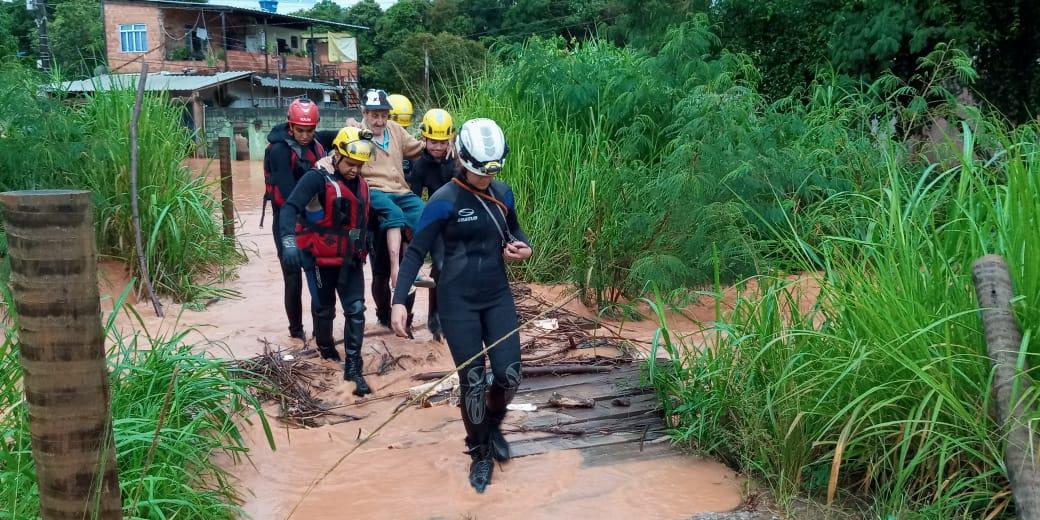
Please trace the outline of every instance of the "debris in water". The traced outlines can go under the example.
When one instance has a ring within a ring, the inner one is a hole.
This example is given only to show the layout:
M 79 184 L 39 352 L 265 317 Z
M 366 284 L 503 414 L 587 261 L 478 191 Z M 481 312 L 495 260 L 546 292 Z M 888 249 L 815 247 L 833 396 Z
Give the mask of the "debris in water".
M 534 326 L 539 328 L 543 330 L 551 331 L 555 331 L 559 328 L 559 324 L 557 319 L 553 318 L 545 319 L 536 320 L 532 322 Z
M 362 417 L 331 411 L 336 407 L 328 406 L 314 395 L 318 392 L 330 390 L 329 382 L 339 381 L 340 372 L 324 364 L 301 359 L 299 351 L 287 352 L 278 347 L 273 348 L 270 342 L 264 340 L 264 353 L 248 359 L 231 361 L 230 363 L 243 371 L 243 377 L 259 380 L 263 385 L 257 396 L 261 401 L 278 403 L 280 411 L 280 418 L 288 425 L 299 427 L 314 427 L 360 419 Z
M 529 403 L 511 403 L 507 405 L 507 410 L 512 411 L 519 411 L 532 412 L 537 411 L 537 406 L 533 404 Z
M 577 398 L 565 396 L 557 392 L 553 392 L 549 400 L 549 405 L 561 408 L 591 408 L 595 407 L 595 400 L 591 398 Z

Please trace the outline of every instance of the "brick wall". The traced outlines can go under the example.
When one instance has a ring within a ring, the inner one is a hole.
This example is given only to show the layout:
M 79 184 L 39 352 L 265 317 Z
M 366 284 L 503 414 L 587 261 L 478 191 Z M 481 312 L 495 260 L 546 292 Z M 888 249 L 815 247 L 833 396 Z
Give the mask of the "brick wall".
M 114 73 L 133 73 L 140 72 L 140 64 L 142 60 L 148 60 L 151 71 L 157 71 L 165 55 L 163 41 L 163 35 L 160 24 L 162 23 L 160 10 L 153 6 L 113 1 L 106 1 L 104 5 L 105 19 L 105 32 L 109 70 Z M 145 24 L 147 32 L 147 47 L 150 52 L 142 53 L 121 53 L 119 28 L 120 24 Z
M 191 61 L 166 61 L 167 51 L 184 46 L 185 27 L 197 24 L 208 29 L 211 51 L 215 56 L 222 52 L 223 37 L 219 14 L 209 12 L 200 18 L 199 12 L 191 9 L 162 8 L 119 0 L 107 0 L 105 4 L 105 28 L 110 72 L 119 73 L 139 73 L 141 61 L 148 61 L 151 72 L 169 71 L 179 73 L 186 68 L 194 68 L 199 73 L 211 73 L 225 70 L 224 59 L 209 63 L 205 60 Z M 268 69 L 275 74 L 280 58 L 272 53 L 266 68 L 263 52 L 229 49 L 226 56 L 228 70 L 247 70 L 262 72 Z M 242 45 L 247 37 L 258 40 L 264 26 L 251 15 L 227 14 L 226 19 L 229 35 L 237 40 L 231 46 Z M 146 24 L 148 53 L 125 53 L 120 50 L 119 24 Z M 319 42 L 316 52 L 320 75 L 327 75 L 350 81 L 357 77 L 357 62 L 329 64 L 327 43 Z M 310 57 L 286 55 L 287 76 L 309 77 L 311 69 Z M 293 34 L 300 36 L 300 48 L 305 49 L 303 40 L 310 32 L 279 27 L 277 37 L 287 38 Z M 275 35 L 271 34 L 269 39 L 274 40 Z

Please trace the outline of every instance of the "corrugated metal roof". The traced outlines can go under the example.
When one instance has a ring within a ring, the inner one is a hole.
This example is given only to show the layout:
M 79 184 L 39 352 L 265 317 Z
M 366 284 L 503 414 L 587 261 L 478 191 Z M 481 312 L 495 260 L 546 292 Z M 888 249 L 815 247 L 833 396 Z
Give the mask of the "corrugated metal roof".
M 235 6 L 181 1 L 177 0 L 121 0 L 131 4 L 149 4 L 174 8 L 218 12 L 238 12 L 251 14 L 272 20 L 280 20 L 284 22 L 305 25 L 321 25 L 341 27 L 363 30 L 371 29 L 364 26 L 321 20 L 288 14 L 280 14 L 259 9 Z
M 307 81 L 281 79 L 281 88 L 286 89 L 315 90 L 336 90 L 339 88 L 329 84 Z M 268 87 L 278 87 L 279 81 L 275 78 L 257 76 L 256 79 L 261 86 Z
M 208 75 L 149 74 L 145 83 L 145 91 L 184 91 L 188 92 L 208 89 L 221 84 L 250 76 L 253 71 L 231 71 Z M 89 79 L 63 82 L 60 89 L 69 92 L 92 92 L 98 90 L 104 91 L 116 88 L 123 88 L 136 89 L 140 74 L 112 74 L 110 75 L 100 75 Z

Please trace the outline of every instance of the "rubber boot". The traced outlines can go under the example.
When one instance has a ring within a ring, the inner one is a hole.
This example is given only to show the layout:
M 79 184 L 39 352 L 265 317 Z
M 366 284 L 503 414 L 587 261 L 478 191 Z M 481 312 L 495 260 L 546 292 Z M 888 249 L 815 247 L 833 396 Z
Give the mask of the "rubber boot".
M 469 480 L 472 487 L 479 493 L 483 493 L 488 485 L 490 485 L 494 466 L 492 456 L 488 445 L 484 444 L 482 445 L 471 445 L 467 451 L 471 457 L 471 462 L 469 474 Z
M 510 460 L 511 456 L 511 452 L 509 444 L 501 431 L 501 425 L 505 417 L 505 413 L 493 413 L 489 412 L 489 421 L 488 442 L 491 455 L 494 459 L 500 462 L 506 462 Z
M 315 331 L 315 340 L 321 358 L 338 362 L 342 359 L 335 347 L 335 343 L 332 334 L 332 329 L 334 313 L 333 309 L 328 307 L 321 307 L 314 313 Z
M 434 310 L 430 312 L 428 319 L 428 328 L 432 335 L 432 340 L 439 342 L 443 342 L 443 335 L 439 317 Z
M 363 375 L 363 360 L 361 352 L 364 330 L 364 323 L 363 304 L 359 303 L 360 311 L 351 313 L 346 316 L 345 337 L 345 347 L 346 359 L 344 367 L 344 380 L 349 380 L 355 383 L 354 395 L 359 397 L 372 393 Z
M 389 287 L 389 277 L 374 274 L 372 278 L 371 289 L 372 298 L 376 308 L 376 316 L 379 324 L 388 329 L 393 328 L 390 321 L 391 313 L 391 293 Z

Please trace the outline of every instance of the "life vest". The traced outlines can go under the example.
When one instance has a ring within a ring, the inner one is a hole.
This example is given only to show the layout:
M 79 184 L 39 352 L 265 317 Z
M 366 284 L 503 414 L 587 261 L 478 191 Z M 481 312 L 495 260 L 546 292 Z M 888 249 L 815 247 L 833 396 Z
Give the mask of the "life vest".
M 318 266 L 342 266 L 345 259 L 355 259 L 363 262 L 367 254 L 367 235 L 369 200 L 369 191 L 367 183 L 362 177 L 358 176 L 358 192 L 356 196 L 341 179 L 321 170 L 325 179 L 325 192 L 315 197 L 323 197 L 324 204 L 318 205 L 316 200 L 312 200 L 301 214 L 301 218 L 296 227 L 297 246 L 313 255 Z M 315 220 L 308 216 L 320 211 Z
M 316 161 L 325 155 L 324 147 L 315 139 L 314 143 L 314 153 L 309 149 L 305 149 L 293 140 L 284 142 L 290 149 L 290 171 L 297 181 L 306 172 L 311 169 Z M 276 207 L 281 207 L 289 194 L 283 194 L 275 183 L 273 173 L 269 169 L 267 161 L 264 161 L 265 201 L 272 201 Z M 267 151 L 274 145 L 279 143 L 268 143 Z

